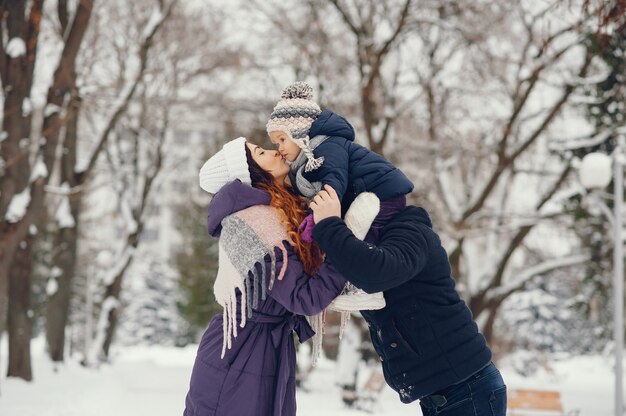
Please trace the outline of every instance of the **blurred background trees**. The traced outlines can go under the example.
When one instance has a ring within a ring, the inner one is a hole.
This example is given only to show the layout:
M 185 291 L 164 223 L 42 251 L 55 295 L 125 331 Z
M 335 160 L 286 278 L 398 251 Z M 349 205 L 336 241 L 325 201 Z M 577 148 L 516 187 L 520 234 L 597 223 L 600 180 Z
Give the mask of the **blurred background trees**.
M 404 171 L 417 186 L 410 200 L 427 208 L 443 238 L 460 291 L 498 355 L 521 349 L 583 353 L 601 350 L 610 336 L 610 258 L 609 227 L 576 179 L 576 161 L 591 150 L 612 151 L 616 136 L 624 133 L 624 80 L 626 33 L 622 2 L 507 1 L 401 0 L 208 1 L 144 0 L 130 2 L 77 0 L 49 2 L 23 0 L 0 4 L 0 71 L 3 111 L 0 141 L 0 334 L 9 338 L 9 375 L 32 379 L 28 346 L 32 337 L 45 333 L 51 359 L 57 363 L 76 353 L 87 366 L 107 360 L 114 345 L 138 343 L 180 345 L 197 340 L 212 315 L 220 310 L 211 293 L 216 270 L 216 247 L 205 231 L 208 197 L 197 187 L 197 172 L 203 161 L 227 140 L 242 135 L 267 146 L 265 123 L 284 86 L 297 79 L 313 85 L 319 105 L 344 115 L 357 130 L 357 141 L 384 155 Z M 335 355 L 336 339 L 328 353 Z

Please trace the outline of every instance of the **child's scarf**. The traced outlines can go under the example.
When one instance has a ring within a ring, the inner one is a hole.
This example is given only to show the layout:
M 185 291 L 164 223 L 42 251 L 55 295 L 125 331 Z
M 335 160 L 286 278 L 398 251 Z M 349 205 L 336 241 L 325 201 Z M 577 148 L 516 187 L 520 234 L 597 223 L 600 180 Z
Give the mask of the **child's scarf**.
M 291 172 L 290 178 L 295 179 L 295 184 L 298 190 L 305 197 L 310 200 L 322 190 L 322 182 L 311 182 L 304 178 L 304 173 L 314 169 L 309 169 L 308 158 L 304 151 L 301 151 L 295 161 L 290 164 Z M 317 148 L 320 144 L 326 140 L 329 136 L 319 135 L 311 139 L 309 143 L 309 148 L 311 152 Z M 317 167 L 321 166 L 321 163 L 317 166 Z

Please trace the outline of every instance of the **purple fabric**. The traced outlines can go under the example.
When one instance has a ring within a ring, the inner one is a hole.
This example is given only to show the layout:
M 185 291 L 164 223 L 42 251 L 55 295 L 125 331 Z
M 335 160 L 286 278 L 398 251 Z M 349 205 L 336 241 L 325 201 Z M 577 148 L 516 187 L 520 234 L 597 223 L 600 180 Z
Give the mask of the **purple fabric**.
M 219 237 L 222 228 L 221 223 L 224 218 L 233 213 L 255 205 L 269 205 L 271 198 L 269 194 L 264 191 L 243 183 L 239 180 L 235 180 L 224 185 L 213 197 L 208 208 L 208 232 L 210 236 Z
M 313 231 L 315 226 L 314 215 L 310 213 L 302 222 L 299 226 L 299 230 L 301 239 L 306 242 L 309 243 L 313 241 Z
M 406 198 L 404 194 L 386 201 L 380 201 L 380 210 L 378 214 L 375 218 L 363 241 L 373 244 L 377 244 L 379 240 L 381 231 L 388 223 L 391 219 L 405 208 L 406 208 Z
M 311 278 L 305 274 L 295 252 L 289 248 L 287 270 L 282 280 L 276 280 L 266 299 L 261 301 L 244 328 L 238 327 L 238 336 L 232 340 L 232 348 L 226 350 L 225 358 L 221 359 L 223 336 L 223 322 L 222 313 L 213 317 L 201 340 L 192 372 L 189 389 L 185 401 L 184 416 L 250 416 L 255 415 L 292 416 L 296 415 L 295 358 L 294 330 L 303 341 L 314 333 L 302 315 L 314 315 L 322 311 L 342 290 L 346 280 L 329 264 L 325 262 Z M 234 182 L 223 187 L 215 196 L 209 208 L 209 229 L 219 234 L 221 220 L 239 207 L 251 206 L 253 201 L 265 201 L 262 193 L 250 192 L 251 186 Z M 257 264 L 257 272 L 269 272 L 271 264 L 267 255 L 265 265 Z M 282 255 L 278 249 L 276 270 L 280 270 L 283 260 Z M 241 294 L 237 293 L 238 310 L 241 311 Z M 264 279 L 269 284 L 270 278 Z
M 380 232 L 389 221 L 406 207 L 406 198 L 404 194 L 386 201 L 380 201 L 380 210 L 378 214 L 375 218 L 367 234 L 364 239 L 364 241 L 374 244 L 378 242 Z M 310 243 L 313 239 L 313 231 L 315 227 L 315 223 L 313 214 L 309 214 L 302 222 L 299 227 L 300 235 L 303 241 Z

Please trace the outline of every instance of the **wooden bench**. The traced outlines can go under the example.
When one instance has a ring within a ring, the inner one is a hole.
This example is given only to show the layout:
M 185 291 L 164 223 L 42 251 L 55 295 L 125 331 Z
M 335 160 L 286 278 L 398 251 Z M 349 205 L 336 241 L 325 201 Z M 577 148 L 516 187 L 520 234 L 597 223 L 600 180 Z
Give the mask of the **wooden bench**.
M 556 391 L 530 390 L 523 389 L 516 389 L 507 391 L 507 405 L 508 415 L 513 416 L 560 416 L 569 415 L 574 416 L 578 415 L 579 410 L 575 410 L 565 413 L 561 402 L 560 392 Z

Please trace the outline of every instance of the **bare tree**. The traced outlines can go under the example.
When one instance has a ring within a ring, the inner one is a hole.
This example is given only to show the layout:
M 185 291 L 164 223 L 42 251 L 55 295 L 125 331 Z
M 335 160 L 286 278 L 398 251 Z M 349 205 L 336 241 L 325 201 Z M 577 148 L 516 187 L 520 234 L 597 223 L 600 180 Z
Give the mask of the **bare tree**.
M 60 223 L 55 238 L 56 251 L 53 260 L 53 269 L 58 271 L 56 275 L 58 289 L 48 298 L 46 314 L 46 333 L 50 356 L 53 361 L 62 361 L 64 357 L 65 331 L 68 320 L 72 286 L 77 259 L 77 244 L 79 236 L 79 225 L 82 203 L 88 183 L 93 176 L 99 159 L 111 136 L 123 117 L 141 85 L 147 70 L 148 62 L 148 54 L 155 42 L 156 35 L 170 15 L 176 1 L 166 4 L 159 2 L 154 4 L 155 9 L 149 11 L 148 20 L 144 23 L 145 29 L 138 38 L 137 53 L 138 68 L 132 78 L 126 82 L 119 82 L 123 77 L 123 71 L 117 80 L 119 98 L 114 104 L 97 137 L 95 147 L 90 153 L 86 167 L 82 168 L 77 166 L 78 148 L 78 125 L 80 104 L 82 100 L 79 89 L 75 89 L 75 94 L 69 114 L 71 122 L 65 130 L 66 137 L 61 166 L 60 182 L 68 193 L 62 197 L 67 199 L 67 203 L 62 202 L 61 206 L 70 210 L 62 216 L 73 218 L 68 227 Z M 97 83 L 96 79 L 90 80 L 89 77 L 98 74 L 84 73 L 85 82 Z M 92 43 L 102 39 L 95 32 L 91 39 Z M 119 64 L 120 71 L 125 70 L 124 61 Z M 102 47 L 104 51 L 109 50 L 95 42 L 94 48 Z M 90 65 L 85 68 L 91 69 Z
M 96 328 L 89 348 L 87 360 L 91 364 L 108 357 L 122 311 L 121 298 L 124 280 L 140 245 L 146 219 L 146 210 L 151 195 L 160 182 L 160 177 L 168 158 L 173 156 L 165 151 L 173 125 L 172 121 L 179 112 L 188 112 L 193 102 L 184 102 L 178 96 L 183 92 L 204 95 L 203 87 L 199 86 L 219 70 L 236 67 L 238 63 L 237 55 L 216 45 L 222 35 L 219 23 L 213 26 L 214 31 L 207 31 L 202 22 L 192 23 L 198 16 L 191 17 L 190 12 L 178 7 L 177 12 L 173 12 L 154 41 L 159 47 L 160 53 L 151 56 L 148 62 L 146 76 L 140 85 L 139 94 L 132 102 L 134 111 L 125 115 L 111 133 L 111 140 L 106 146 L 107 163 L 118 206 L 124 222 L 121 245 L 118 249 L 112 267 L 103 274 L 102 300 Z M 170 166 L 177 161 L 168 160 Z M 189 163 L 188 159 L 179 162 Z
M 303 53 L 307 63 L 353 55 L 348 62 L 360 81 L 355 85 L 343 77 L 344 68 L 334 77 L 356 91 L 350 97 L 360 104 L 358 110 L 348 107 L 347 115 L 365 135 L 370 148 L 397 161 L 415 182 L 417 191 L 412 200 L 429 206 L 447 241 L 454 277 L 459 281 L 459 287 L 488 338 L 492 336 L 493 323 L 500 305 L 514 293 L 523 290 L 531 279 L 584 262 L 588 258 L 579 252 L 558 260 L 545 252 L 543 259 L 520 265 L 512 259 L 529 254 L 532 231 L 542 224 L 557 224 L 568 212 L 553 210 L 560 193 L 571 181 L 570 155 L 551 155 L 546 144 L 571 113 L 573 95 L 589 73 L 593 56 L 584 46 L 583 39 L 587 21 L 582 11 L 557 1 L 534 5 L 493 1 L 481 4 L 437 1 L 403 2 L 355 0 L 311 1 L 306 6 L 313 8 L 331 25 L 343 25 L 345 32 L 317 29 L 315 13 L 304 17 L 279 4 L 273 4 L 268 19 L 279 32 Z M 322 30 L 329 43 L 327 48 L 317 48 L 307 45 L 309 33 Z M 332 35 L 340 36 L 348 32 L 354 42 L 340 50 L 332 43 Z M 319 85 L 333 83 L 333 71 L 305 71 L 309 77 L 324 76 Z M 525 181 L 533 184 L 532 191 L 520 184 Z M 515 205 L 521 199 L 526 202 L 523 208 Z
M 383 2 L 372 0 L 347 1 L 337 0 L 328 0 L 339 13 L 356 40 L 355 52 L 360 80 L 359 85 L 362 122 L 369 146 L 372 150 L 382 155 L 394 121 L 402 114 L 397 98 L 399 74 L 396 70 L 387 75 L 382 68 L 391 54 L 399 51 L 399 45 L 410 28 L 413 9 L 413 0 L 406 0 L 399 2 Z
M 572 95 L 588 73 L 593 56 L 582 43 L 583 13 L 571 13 L 556 2 L 538 10 L 527 10 L 521 5 L 489 5 L 490 9 L 482 9 L 469 5 L 443 11 L 440 24 L 420 24 L 419 34 L 426 49 L 423 64 L 416 70 L 426 96 L 424 132 L 428 142 L 421 148 L 433 161 L 418 158 L 432 168 L 423 178 L 437 186 L 424 193 L 430 203 L 438 208 L 436 214 L 451 241 L 450 261 L 473 314 L 477 317 L 487 338 L 491 338 L 499 307 L 511 295 L 524 289 L 529 282 L 554 270 L 580 264 L 588 259 L 588 255 L 575 253 L 555 259 L 547 251 L 537 264 L 516 264 L 513 259 L 528 251 L 529 234 L 540 224 L 553 223 L 568 213 L 547 207 L 558 205 L 558 193 L 568 185 L 572 168 L 568 156 L 549 155 L 546 144 L 563 111 L 571 105 Z M 444 81 L 452 65 L 457 65 L 461 59 L 465 73 L 457 78 L 469 87 Z M 500 41 L 510 45 L 504 53 L 488 47 L 490 36 L 498 36 Z M 545 22 L 555 14 L 566 17 L 560 27 L 549 27 Z M 463 100 L 472 98 L 485 106 L 468 106 Z M 542 98 L 548 89 L 552 92 L 550 101 Z M 520 184 L 532 183 L 532 191 Z M 522 32 L 511 31 L 511 27 L 523 28 Z
M 296 78 L 301 79 L 311 75 L 318 83 L 319 99 L 323 106 L 339 104 L 351 114 L 358 112 L 357 122 L 361 132 L 365 133 L 365 141 L 370 148 L 383 155 L 395 122 L 410 108 L 410 101 L 415 98 L 401 95 L 403 87 L 400 77 L 403 67 L 402 45 L 406 40 L 416 13 L 416 4 L 411 0 L 395 2 L 368 0 L 310 0 L 298 8 L 278 2 L 252 2 L 256 11 L 261 11 L 280 34 L 273 38 L 286 39 L 297 48 L 294 57 L 286 61 L 286 66 L 292 69 Z M 343 100 L 340 95 L 347 95 Z
M 75 78 L 75 65 L 79 50 L 90 19 L 93 5 L 92 0 L 82 0 L 78 3 L 70 26 L 65 2 L 61 1 L 58 10 L 62 20 L 68 27 L 63 49 L 55 70 L 52 83 L 48 91 L 46 108 L 40 134 L 32 135 L 30 111 L 23 111 L 30 106 L 30 94 L 33 81 L 43 1 L 16 1 L 0 7 L 3 17 L 1 25 L 7 22 L 8 41 L 1 54 L 0 71 L 5 94 L 4 100 L 3 127 L 7 137 L 2 144 L 2 157 L 6 162 L 4 167 L 5 173 L 0 180 L 0 226 L 2 230 L 0 242 L 0 332 L 4 327 L 8 305 L 9 353 L 8 375 L 30 380 L 32 376 L 30 365 L 30 336 L 31 332 L 30 301 L 30 290 L 32 270 L 32 235 L 28 233 L 32 226 L 38 225 L 43 213 L 44 190 L 55 164 L 59 132 L 64 121 L 62 113 Z M 30 144 L 29 137 L 42 137 L 40 141 Z M 24 10 L 28 3 L 31 7 L 29 11 Z

